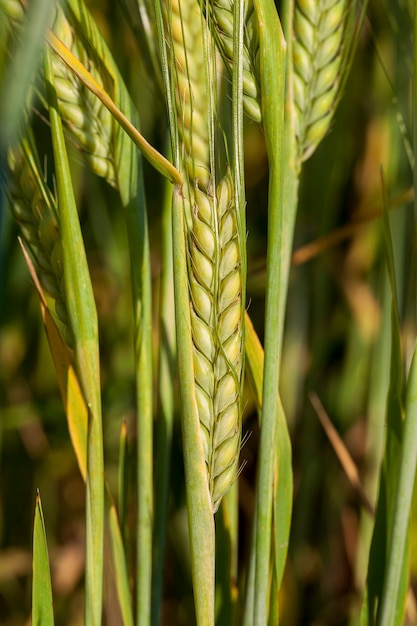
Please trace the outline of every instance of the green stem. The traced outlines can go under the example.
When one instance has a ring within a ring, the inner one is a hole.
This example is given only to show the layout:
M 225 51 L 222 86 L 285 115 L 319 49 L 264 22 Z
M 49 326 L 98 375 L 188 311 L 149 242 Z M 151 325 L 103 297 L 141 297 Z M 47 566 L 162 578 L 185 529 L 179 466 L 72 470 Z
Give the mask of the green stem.
M 405 548 L 409 532 L 409 519 L 417 462 L 417 455 L 415 443 L 417 438 L 417 354 L 415 349 L 408 379 L 406 403 L 406 415 L 403 432 L 403 441 L 398 482 L 395 501 L 393 526 L 389 541 L 389 557 L 387 574 L 385 579 L 381 601 L 381 607 L 378 613 L 378 626 L 389 626 L 402 623 L 404 606 L 398 600 L 400 596 L 401 579 L 405 555 Z
M 191 550 L 193 585 L 197 626 L 214 626 L 214 589 L 215 577 L 214 572 L 215 550 L 214 520 L 212 510 L 211 499 L 208 487 L 207 474 L 200 432 L 200 426 L 195 397 L 190 312 L 189 308 L 186 248 L 183 201 L 181 189 L 175 185 L 173 195 L 173 238 L 175 302 L 177 337 L 178 365 L 181 395 L 184 462 L 187 504 Z
M 63 131 L 56 96 L 52 63 L 49 50 L 45 48 L 45 74 L 48 99 L 57 186 L 58 202 L 62 240 L 65 295 L 70 322 L 75 344 L 75 358 L 81 385 L 88 410 L 86 500 L 86 578 L 85 619 L 86 626 L 100 626 L 102 609 L 103 547 L 104 527 L 104 479 L 99 356 L 97 314 L 74 195 Z
M 151 616 L 152 536 L 153 514 L 153 424 L 152 391 L 153 387 L 152 376 L 152 298 L 148 228 L 142 186 L 138 185 L 138 202 L 133 200 L 125 209 L 131 264 L 131 277 L 134 312 L 134 329 L 136 377 L 137 429 L 137 500 L 138 504 L 137 535 L 137 581 L 136 594 L 138 626 L 149 626 Z
M 162 264 L 160 294 L 160 340 L 158 390 L 159 406 L 156 428 L 156 447 L 155 456 L 158 460 L 155 478 L 155 514 L 153 556 L 152 589 L 152 625 L 157 626 L 160 622 L 160 608 L 162 604 L 164 558 L 166 538 L 166 528 L 172 436 L 174 413 L 174 382 L 176 351 L 175 342 L 175 317 L 173 309 L 174 296 L 173 289 L 173 252 L 172 248 L 171 207 L 172 199 L 171 186 L 166 183 L 162 222 Z
M 255 589 L 253 623 L 259 626 L 268 624 L 273 487 L 273 474 L 275 453 L 276 427 L 278 416 L 277 397 L 286 295 L 287 278 L 292 235 L 290 240 L 284 237 L 285 231 L 283 202 L 282 149 L 284 138 L 285 58 L 285 45 L 281 27 L 274 3 L 270 0 L 255 0 L 258 17 L 260 36 L 260 57 L 262 100 L 262 111 L 270 172 L 268 212 L 268 236 L 266 292 L 265 331 L 264 343 L 265 354 L 262 409 L 257 490 Z

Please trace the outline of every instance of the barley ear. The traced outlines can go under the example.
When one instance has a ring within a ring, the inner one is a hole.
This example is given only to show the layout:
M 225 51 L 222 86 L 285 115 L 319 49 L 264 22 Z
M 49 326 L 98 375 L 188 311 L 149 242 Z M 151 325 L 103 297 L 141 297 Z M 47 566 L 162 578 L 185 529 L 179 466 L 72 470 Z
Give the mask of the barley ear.
M 216 197 L 211 197 L 196 187 L 192 229 L 189 238 L 189 285 L 191 305 L 191 320 L 194 357 L 195 390 L 213 512 L 217 511 L 222 497 L 236 478 L 241 436 L 241 387 L 243 348 L 242 341 L 242 283 L 240 249 L 232 180 L 229 172 L 217 187 Z
M 345 0 L 296 0 L 293 18 L 293 53 L 295 121 L 299 163 L 308 159 L 313 153 L 329 129 L 345 82 L 355 39 L 355 30 L 353 25 L 356 3 L 349 3 Z
M 168 40 L 172 42 L 172 52 L 174 57 L 176 82 L 175 95 L 180 150 L 185 169 L 189 178 L 193 180 L 198 177 L 202 186 L 207 185 L 209 178 L 209 147 L 207 101 L 207 89 L 205 77 L 205 55 L 203 39 L 201 10 L 197 0 L 170 0 L 164 7 L 165 28 Z
M 31 138 L 23 138 L 20 144 L 8 151 L 9 177 L 9 184 L 7 188 L 7 193 L 12 214 L 19 225 L 23 240 L 30 251 L 40 283 L 46 295 L 54 301 L 55 317 L 63 339 L 69 347 L 73 347 L 73 334 L 70 328 L 63 284 L 63 264 L 59 217 L 55 198 L 45 181 L 44 176 L 41 171 L 35 145 Z
M 243 50 L 243 108 L 248 117 L 260 123 L 262 118 L 261 107 L 260 82 L 259 49 L 259 35 L 257 18 L 254 6 L 253 0 L 244 0 L 244 27 Z M 213 29 L 216 43 L 228 71 L 232 76 L 234 51 L 233 16 L 233 9 L 234 0 L 213 0 L 208 4 L 207 19 L 213 22 Z M 206 4 L 202 3 L 204 10 L 206 10 Z
M 56 91 L 59 109 L 66 131 L 78 147 L 90 169 L 99 176 L 105 178 L 111 186 L 116 187 L 117 183 L 114 160 L 114 135 L 116 128 L 116 123 L 112 116 L 96 96 L 89 91 L 62 60 L 55 53 L 52 57 Z M 88 67 L 89 71 L 98 82 L 105 85 L 112 92 L 113 87 L 111 78 L 99 58 L 94 46 L 99 47 L 99 41 L 93 36 L 90 44 L 79 34 L 74 34 L 80 30 L 75 28 L 61 8 L 57 3 L 53 29 L 54 33 L 84 66 Z

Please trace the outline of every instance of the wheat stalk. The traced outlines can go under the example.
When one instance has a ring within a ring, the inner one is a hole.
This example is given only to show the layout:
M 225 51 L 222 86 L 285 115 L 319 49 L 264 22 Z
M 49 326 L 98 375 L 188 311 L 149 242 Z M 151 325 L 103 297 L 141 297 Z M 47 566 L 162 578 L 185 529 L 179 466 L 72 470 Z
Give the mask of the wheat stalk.
M 294 95 L 296 135 L 300 162 L 309 158 L 328 131 L 337 105 L 340 98 L 340 88 L 343 82 L 346 54 L 351 42 L 351 29 L 346 28 L 348 14 L 346 0 L 297 0 L 294 10 L 293 29 L 293 37 Z
M 241 264 L 236 208 L 234 202 L 232 179 L 229 172 L 218 185 L 216 196 L 202 192 L 196 185 L 192 227 L 189 237 L 189 286 L 191 305 L 191 319 L 194 359 L 195 390 L 213 512 L 217 510 L 222 497 L 236 478 L 240 444 L 242 353 L 242 287 Z
M 8 161 L 10 170 L 9 183 L 7 190 L 11 211 L 19 226 L 23 240 L 31 252 L 40 283 L 48 296 L 53 299 L 55 306 L 55 311 L 64 340 L 69 346 L 73 346 L 72 332 L 69 326 L 68 316 L 63 283 L 64 278 L 61 240 L 59 230 L 59 217 L 55 198 L 45 181 L 40 168 L 33 142 L 27 139 L 23 139 L 19 146 L 9 150 Z

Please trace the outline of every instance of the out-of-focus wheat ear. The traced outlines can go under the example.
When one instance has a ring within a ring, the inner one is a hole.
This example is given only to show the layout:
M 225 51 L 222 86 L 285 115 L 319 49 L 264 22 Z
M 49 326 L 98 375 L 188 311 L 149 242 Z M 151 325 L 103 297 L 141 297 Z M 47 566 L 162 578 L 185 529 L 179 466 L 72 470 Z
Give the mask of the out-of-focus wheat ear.
M 261 107 L 259 54 L 259 36 L 258 25 L 253 0 L 245 0 L 244 5 L 244 29 L 243 52 L 243 109 L 248 116 L 255 121 L 260 122 L 262 118 Z M 234 52 L 233 17 L 233 0 L 212 0 L 209 4 L 208 19 L 213 21 L 215 38 L 219 51 L 231 76 Z
M 11 211 L 19 226 L 23 240 L 31 253 L 40 283 L 45 293 L 55 302 L 55 311 L 59 327 L 65 342 L 68 346 L 73 347 L 73 336 L 69 324 L 63 284 L 63 272 L 62 247 L 59 229 L 59 220 L 55 198 L 45 181 L 41 171 L 33 143 L 27 139 L 23 139 L 21 144 L 9 150 L 8 159 L 10 170 L 9 184 L 7 190 Z
M 17 0 L 0 0 L 0 10 L 9 21 L 15 25 L 23 22 L 24 16 L 24 10 L 22 4 Z
M 180 148 L 188 175 L 191 180 L 198 178 L 202 186 L 207 185 L 209 178 L 209 144 L 207 106 L 208 95 L 206 86 L 205 55 L 203 44 L 202 21 L 200 7 L 197 0 L 171 0 L 165 4 L 165 25 L 168 41 L 172 40 L 172 47 L 175 58 L 175 72 L 177 81 L 175 94 Z
M 341 96 L 341 89 L 345 80 L 345 72 L 348 66 L 348 60 L 352 45 L 354 32 L 352 21 L 355 12 L 356 2 L 349 3 L 345 0 L 296 0 L 293 19 L 293 52 L 295 119 L 299 159 L 300 163 L 310 157 L 328 131 L 335 111 Z
M 67 133 L 84 157 L 89 168 L 98 175 L 105 178 L 112 186 L 116 186 L 113 137 L 116 123 L 110 113 L 97 97 L 88 90 L 58 56 L 54 54 L 53 62 L 59 111 Z M 55 14 L 52 24 L 52 29 L 56 35 L 83 65 L 87 66 L 89 71 L 100 84 L 110 85 L 112 80 L 97 56 L 84 39 L 78 35 L 58 2 L 55 7 Z M 20 28 L 24 19 L 24 11 L 19 0 L 0 0 L 0 8 L 19 37 Z M 35 86 L 43 97 L 43 80 Z
M 194 356 L 195 392 L 197 403 L 213 512 L 218 509 L 222 496 L 236 479 L 241 437 L 241 384 L 243 351 L 242 338 L 242 284 L 240 246 L 232 179 L 229 172 L 218 186 L 215 198 L 196 187 L 192 229 L 189 238 L 189 283 L 191 306 L 191 319 Z
M 11 54 L 11 42 L 15 37 L 16 29 L 18 25 L 23 23 L 24 19 L 24 10 L 21 4 L 18 0 L 0 0 L 0 25 L 2 36 L 0 43 L 0 51 L 1 55 L 0 59 L 1 63 L 4 63 L 7 54 Z M 0 72 L 0 79 L 2 78 L 2 74 Z
M 89 167 L 98 175 L 106 179 L 109 184 L 116 187 L 116 177 L 114 163 L 114 155 L 113 138 L 115 122 L 111 114 L 95 95 L 88 90 L 61 59 L 57 55 L 53 55 L 53 65 L 59 110 L 62 119 L 73 140 L 81 151 Z M 52 29 L 57 36 L 74 55 L 89 71 L 100 84 L 105 84 L 109 83 L 110 78 L 92 50 L 88 49 L 81 37 L 77 35 L 63 10 L 57 4 L 55 17 Z

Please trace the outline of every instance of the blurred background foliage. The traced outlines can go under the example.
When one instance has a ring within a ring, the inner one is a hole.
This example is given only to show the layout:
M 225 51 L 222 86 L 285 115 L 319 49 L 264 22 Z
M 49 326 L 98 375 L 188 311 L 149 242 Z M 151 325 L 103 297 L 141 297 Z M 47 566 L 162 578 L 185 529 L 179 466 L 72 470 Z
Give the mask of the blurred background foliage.
M 358 623 L 358 609 L 366 575 L 372 518 L 362 505 L 357 491 L 350 485 L 310 401 L 309 391 L 317 394 L 358 467 L 362 483 L 370 501 L 375 503 L 383 441 L 386 397 L 389 381 L 390 303 L 381 220 L 376 215 L 382 211 L 381 170 L 388 190 L 406 368 L 415 340 L 416 241 L 413 215 L 410 90 L 413 67 L 411 4 L 403 0 L 370 0 L 367 18 L 347 85 L 330 133 L 303 168 L 285 334 L 282 394 L 293 443 L 295 494 L 290 550 L 283 590 L 283 624 L 324 626 Z M 29 624 L 33 514 L 37 486 L 41 490 L 52 568 L 56 623 L 72 626 L 83 623 L 84 487 L 69 440 L 65 417 L 39 311 L 38 296 L 32 284 L 17 241 L 18 229 L 2 196 L 0 210 L 0 623 L 6 626 Z M 72 163 L 78 205 L 98 309 L 100 333 L 106 477 L 116 494 L 119 432 L 124 418 L 127 422 L 132 476 L 134 471 L 134 386 L 128 251 L 124 220 L 115 191 L 84 169 L 74 149 Z M 140 113 L 142 133 L 160 150 L 166 151 L 166 122 L 161 97 L 143 59 L 128 21 L 115 0 L 89 0 L 89 6 L 114 55 Z M 246 155 L 248 262 L 248 311 L 261 338 L 263 330 L 268 168 L 263 134 L 255 123 L 246 121 Z M 192 625 L 193 615 L 179 421 L 174 432 L 165 577 L 164 623 L 174 626 Z M 244 430 L 251 435 L 243 447 L 240 481 L 241 554 L 243 558 L 250 532 L 257 443 L 257 419 L 252 397 L 247 393 Z M 157 318 L 163 185 L 159 176 L 145 163 L 152 257 L 155 321 L 155 355 L 158 347 Z M 35 110 L 32 117 L 47 172 L 50 149 L 41 110 Z M 417 502 L 412 519 L 412 583 L 417 583 Z M 109 586 L 105 588 L 105 624 L 120 623 Z M 133 521 L 134 489 L 129 494 Z M 408 615 L 416 615 L 411 597 Z

